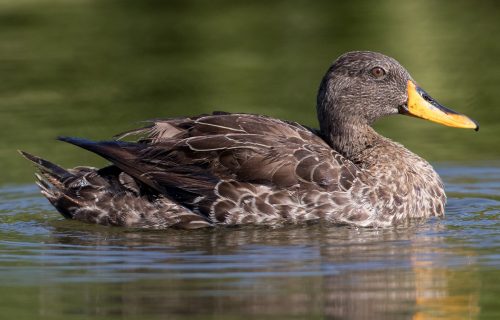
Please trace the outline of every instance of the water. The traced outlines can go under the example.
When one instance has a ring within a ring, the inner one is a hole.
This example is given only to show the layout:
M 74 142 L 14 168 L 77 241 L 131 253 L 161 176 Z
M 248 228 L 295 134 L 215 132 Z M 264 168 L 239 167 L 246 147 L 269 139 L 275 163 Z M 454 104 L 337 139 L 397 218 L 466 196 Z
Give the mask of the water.
M 0 158 L 0 319 L 229 319 L 260 318 L 477 319 L 500 319 L 500 231 L 500 149 L 498 145 L 500 112 L 498 95 L 500 42 L 493 38 L 500 33 L 500 10 L 495 2 L 435 1 L 365 1 L 335 3 L 331 1 L 286 1 L 235 3 L 231 1 L 114 1 L 2 0 L 0 6 Z M 479 121 L 481 131 L 456 130 L 405 117 L 395 117 L 378 122 L 376 129 L 434 163 L 444 180 L 449 200 L 446 218 L 404 228 L 377 230 L 315 225 L 283 228 L 236 228 L 188 231 L 172 230 L 157 232 L 95 226 L 62 219 L 40 194 L 33 183 L 33 168 L 14 151 L 21 148 L 65 166 L 106 163 L 89 153 L 53 140 L 56 135 L 71 135 L 103 140 L 145 119 L 208 112 L 214 109 L 236 112 L 262 113 L 315 126 L 314 101 L 318 83 L 329 63 L 342 52 L 357 49 L 379 50 L 400 60 L 424 89 L 440 102 Z

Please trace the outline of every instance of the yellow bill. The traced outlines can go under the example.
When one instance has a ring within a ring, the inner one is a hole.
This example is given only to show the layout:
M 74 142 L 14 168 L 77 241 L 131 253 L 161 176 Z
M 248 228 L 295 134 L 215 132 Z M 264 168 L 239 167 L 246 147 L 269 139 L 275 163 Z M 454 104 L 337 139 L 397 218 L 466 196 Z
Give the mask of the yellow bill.
M 446 126 L 479 130 L 479 125 L 472 119 L 462 114 L 460 114 L 441 105 L 431 97 L 422 89 L 409 79 L 407 86 L 408 99 L 407 104 L 399 109 L 400 113 L 432 121 Z

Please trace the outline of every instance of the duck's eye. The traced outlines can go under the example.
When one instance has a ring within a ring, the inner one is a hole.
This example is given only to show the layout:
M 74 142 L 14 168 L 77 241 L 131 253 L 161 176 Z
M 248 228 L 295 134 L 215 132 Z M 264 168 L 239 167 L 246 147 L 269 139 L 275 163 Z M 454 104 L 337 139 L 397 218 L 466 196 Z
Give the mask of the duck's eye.
M 371 74 L 376 78 L 381 78 L 386 75 L 386 71 L 383 68 L 379 67 L 375 67 L 371 69 Z

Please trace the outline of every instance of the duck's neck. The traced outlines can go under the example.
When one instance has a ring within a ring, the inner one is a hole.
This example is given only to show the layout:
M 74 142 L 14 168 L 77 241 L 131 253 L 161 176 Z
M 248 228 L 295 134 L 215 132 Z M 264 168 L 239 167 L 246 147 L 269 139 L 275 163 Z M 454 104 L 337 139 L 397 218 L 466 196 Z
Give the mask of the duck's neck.
M 353 100 L 351 96 L 334 95 L 333 92 L 342 91 L 329 81 L 328 72 L 321 83 L 317 98 L 317 113 L 320 126 L 321 135 L 331 147 L 353 162 L 363 166 L 367 158 L 361 156 L 368 149 L 382 142 L 386 139 L 378 134 L 371 127 L 368 120 L 351 113 L 354 110 L 361 110 L 365 107 L 357 104 L 359 100 Z
M 362 165 L 365 160 L 361 155 L 365 154 L 365 151 L 381 143 L 381 142 L 386 140 L 367 124 L 353 121 L 349 121 L 346 119 L 330 119 L 330 121 L 323 121 L 321 125 L 321 132 L 323 137 L 330 146 L 335 150 L 341 153 L 343 156 L 357 164 Z

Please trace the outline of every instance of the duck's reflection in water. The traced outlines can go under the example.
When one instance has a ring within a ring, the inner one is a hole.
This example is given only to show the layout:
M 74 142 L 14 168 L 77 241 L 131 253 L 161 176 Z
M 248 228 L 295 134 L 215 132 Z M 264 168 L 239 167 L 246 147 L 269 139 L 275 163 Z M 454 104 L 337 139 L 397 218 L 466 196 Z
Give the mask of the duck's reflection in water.
M 41 299 L 48 302 L 43 307 L 46 313 L 71 311 L 75 301 L 79 301 L 79 313 L 95 316 L 114 316 L 175 315 L 179 318 L 197 315 L 237 318 L 241 315 L 309 318 L 316 316 L 363 319 L 413 318 L 417 319 L 446 318 L 475 318 L 479 313 L 478 301 L 479 283 L 474 269 L 452 268 L 454 259 L 463 259 L 468 253 L 450 251 L 439 235 L 442 225 L 436 222 L 399 229 L 378 230 L 320 226 L 316 225 L 280 229 L 258 228 L 241 228 L 192 231 L 169 230 L 164 232 L 136 232 L 128 230 L 90 227 L 76 237 L 72 222 L 61 222 L 53 232 L 54 246 L 63 252 L 68 252 L 65 264 L 61 266 L 61 284 L 42 290 Z M 61 301 L 60 310 L 53 305 L 53 301 Z

